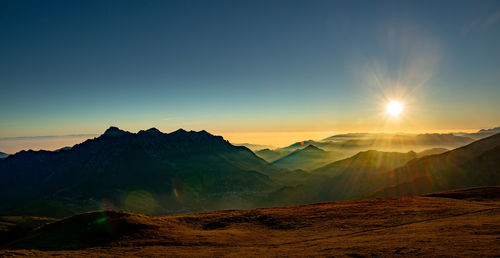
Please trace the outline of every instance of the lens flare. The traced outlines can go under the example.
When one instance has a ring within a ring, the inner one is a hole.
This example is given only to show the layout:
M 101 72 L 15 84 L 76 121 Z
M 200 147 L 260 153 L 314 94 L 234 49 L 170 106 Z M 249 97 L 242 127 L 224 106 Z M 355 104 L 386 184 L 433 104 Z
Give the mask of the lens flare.
M 129 193 L 126 197 L 124 202 L 125 206 L 125 209 L 130 211 L 143 213 L 144 214 L 150 215 L 154 213 L 157 206 L 156 198 L 150 192 L 143 190 L 137 190 Z

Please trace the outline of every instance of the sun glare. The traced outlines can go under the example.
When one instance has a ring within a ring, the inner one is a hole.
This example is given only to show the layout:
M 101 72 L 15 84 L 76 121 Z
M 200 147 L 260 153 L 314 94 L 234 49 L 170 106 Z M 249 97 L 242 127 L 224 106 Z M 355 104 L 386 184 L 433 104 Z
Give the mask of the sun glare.
M 394 116 L 394 117 L 399 116 L 402 111 L 403 107 L 402 103 L 398 101 L 390 101 L 387 105 L 387 106 L 386 110 L 389 115 Z

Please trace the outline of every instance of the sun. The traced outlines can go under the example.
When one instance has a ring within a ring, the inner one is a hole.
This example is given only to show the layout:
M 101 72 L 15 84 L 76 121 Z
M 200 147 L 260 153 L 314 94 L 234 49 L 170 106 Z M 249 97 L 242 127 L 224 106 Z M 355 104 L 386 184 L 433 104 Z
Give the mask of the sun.
M 386 110 L 388 114 L 394 117 L 395 117 L 399 116 L 403 109 L 403 104 L 399 101 L 390 101 L 387 105 Z

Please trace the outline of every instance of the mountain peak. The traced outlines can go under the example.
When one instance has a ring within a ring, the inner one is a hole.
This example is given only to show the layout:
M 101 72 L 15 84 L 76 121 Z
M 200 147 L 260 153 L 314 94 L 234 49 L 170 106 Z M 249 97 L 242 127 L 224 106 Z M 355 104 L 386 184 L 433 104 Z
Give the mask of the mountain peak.
M 126 135 L 129 133 L 127 132 L 122 130 L 117 127 L 113 126 L 111 126 L 104 132 L 103 136 L 119 136 Z
M 157 129 L 158 128 L 153 127 L 147 130 L 146 131 L 146 132 L 155 133 L 160 133 L 162 132 Z
M 213 135 L 205 130 L 202 130 L 197 133 L 199 133 L 205 135 L 213 136 Z
M 309 145 L 302 150 L 309 151 L 325 151 L 317 147 L 312 144 Z
M 152 127 L 154 128 L 146 129 L 148 130 L 143 130 L 139 131 L 138 135 L 139 134 L 143 134 L 154 135 L 164 134 L 161 131 L 156 128 Z
M 179 129 L 171 133 L 172 134 L 184 134 L 188 132 L 182 128 L 179 128 Z

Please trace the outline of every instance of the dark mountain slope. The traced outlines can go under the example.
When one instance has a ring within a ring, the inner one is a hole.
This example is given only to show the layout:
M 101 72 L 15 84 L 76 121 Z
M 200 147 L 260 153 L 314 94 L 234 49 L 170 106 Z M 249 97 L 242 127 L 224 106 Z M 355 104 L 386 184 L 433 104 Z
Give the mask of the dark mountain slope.
M 253 198 L 273 189 L 277 186 L 270 178 L 281 172 L 258 157 L 245 147 L 234 146 L 219 136 L 214 136 L 204 131 L 197 132 L 180 130 L 167 134 L 162 133 L 155 128 L 133 134 L 111 126 L 102 136 L 76 145 L 69 150 L 62 150 L 58 152 L 42 151 L 23 151 L 0 161 L 0 210 L 12 212 L 13 208 L 24 207 L 17 212 L 27 215 L 31 212 L 41 215 L 61 216 L 100 207 L 104 203 L 120 208 L 131 208 L 127 204 L 130 195 L 139 190 L 148 193 L 149 201 L 155 207 L 147 213 L 160 214 L 178 211 L 223 208 L 227 205 L 234 208 L 252 206 Z M 244 202 L 241 198 L 248 198 Z

